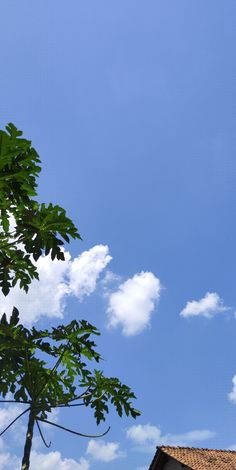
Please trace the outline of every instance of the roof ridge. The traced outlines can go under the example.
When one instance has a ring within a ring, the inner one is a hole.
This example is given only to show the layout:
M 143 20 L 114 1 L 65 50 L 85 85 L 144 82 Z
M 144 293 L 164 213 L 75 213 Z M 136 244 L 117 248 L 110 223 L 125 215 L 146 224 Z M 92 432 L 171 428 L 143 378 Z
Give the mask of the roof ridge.
M 228 449 L 224 449 L 206 448 L 197 447 L 185 446 L 175 446 L 167 445 L 163 445 L 161 446 L 157 446 L 157 449 L 178 449 L 198 450 L 205 451 L 225 452 L 227 452 L 236 453 L 236 450 Z

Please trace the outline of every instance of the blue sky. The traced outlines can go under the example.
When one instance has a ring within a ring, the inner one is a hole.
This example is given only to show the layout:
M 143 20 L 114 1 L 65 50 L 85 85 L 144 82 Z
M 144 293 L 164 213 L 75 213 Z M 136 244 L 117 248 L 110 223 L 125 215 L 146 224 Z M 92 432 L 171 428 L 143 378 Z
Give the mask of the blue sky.
M 36 441 L 32 470 L 37 470 L 44 463 L 49 470 L 57 465 L 59 470 L 144 469 L 151 463 L 156 443 L 168 443 L 225 448 L 236 445 L 236 410 L 232 379 L 236 373 L 235 222 L 235 179 L 236 175 L 235 142 L 236 108 L 235 22 L 236 10 L 235 0 L 157 0 L 81 1 L 43 0 L 39 2 L 3 0 L 1 4 L 0 55 L 1 60 L 0 89 L 1 98 L 0 119 L 1 129 L 11 120 L 32 140 L 41 157 L 43 169 L 39 186 L 40 200 L 61 203 L 79 227 L 83 240 L 68 247 L 71 257 L 64 268 L 42 266 L 46 281 L 40 287 L 42 293 L 51 285 L 56 293 L 60 282 L 70 293 L 48 300 L 48 305 L 36 302 L 31 319 L 44 326 L 75 317 L 91 320 L 102 330 L 99 345 L 105 358 L 105 373 L 118 376 L 135 390 L 142 415 L 137 422 L 119 419 L 112 413 L 107 422 L 112 426 L 110 434 L 98 446 L 57 432 L 50 436 L 54 444 L 48 453 Z M 1 468 L 18 468 L 17 457 L 21 452 L 18 428 L 4 440 L 0 461 Z M 92 432 L 96 429 L 91 416 L 68 414 L 59 416 L 60 421 L 83 431 Z M 13 300 L 26 305 L 20 293 L 15 291 Z M 35 299 L 39 288 L 33 285 L 31 297 Z M 6 410 L 0 410 L 1 424 L 6 418 Z

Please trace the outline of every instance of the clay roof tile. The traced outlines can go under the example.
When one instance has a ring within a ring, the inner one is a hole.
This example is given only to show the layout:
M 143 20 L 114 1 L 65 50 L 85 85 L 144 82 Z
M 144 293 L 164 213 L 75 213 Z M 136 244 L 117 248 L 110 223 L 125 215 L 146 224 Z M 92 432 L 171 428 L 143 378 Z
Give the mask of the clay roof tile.
M 189 467 L 193 470 L 236 470 L 236 451 L 227 450 L 207 449 L 199 448 L 181 447 L 165 446 L 161 446 L 157 448 L 157 452 L 150 467 L 150 470 L 155 470 L 157 462 L 161 454 L 171 457 L 180 462 L 180 463 Z

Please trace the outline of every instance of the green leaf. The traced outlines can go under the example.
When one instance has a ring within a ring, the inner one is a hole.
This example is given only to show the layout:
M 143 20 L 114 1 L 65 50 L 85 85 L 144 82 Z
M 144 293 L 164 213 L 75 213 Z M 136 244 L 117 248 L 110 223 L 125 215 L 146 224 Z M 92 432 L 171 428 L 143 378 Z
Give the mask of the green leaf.
M 6 131 L 0 130 L 0 287 L 4 295 L 8 295 L 10 289 L 17 284 L 27 292 L 32 279 L 38 279 L 38 273 L 35 263 L 43 254 L 50 255 L 52 259 L 64 260 L 64 244 L 73 239 L 81 239 L 79 232 L 71 220 L 66 214 L 65 210 L 58 205 L 39 203 L 33 199 L 37 194 L 37 179 L 41 170 L 39 156 L 29 140 L 22 138 L 22 133 L 11 122 L 6 127 Z M 15 229 L 9 233 L 9 219 L 12 215 L 15 220 Z M 19 249 L 19 244 L 23 245 L 23 250 Z
M 94 326 L 83 320 L 79 322 L 74 320 L 66 325 L 60 325 L 49 330 L 28 329 L 19 323 L 19 312 L 15 307 L 8 322 L 5 313 L 0 320 L 0 395 L 5 396 L 9 391 L 14 394 L 14 399 L 22 401 L 28 401 L 33 397 L 39 413 L 46 417 L 47 412 L 59 404 L 67 404 L 81 396 L 79 402 L 92 409 L 97 423 L 105 420 L 109 410 L 109 404 L 114 406 L 120 418 L 125 413 L 135 418 L 141 413 L 132 406 L 131 399 L 135 396 L 129 387 L 121 383 L 119 379 L 113 377 L 109 378 L 105 377 L 102 371 L 88 366 L 99 354 L 96 350 L 95 344 L 91 336 L 100 333 Z M 88 363 L 85 361 L 88 355 Z
M 19 313 L 18 309 L 14 307 L 12 313 L 12 314 L 10 318 L 10 325 L 15 326 L 18 324 L 19 320 Z

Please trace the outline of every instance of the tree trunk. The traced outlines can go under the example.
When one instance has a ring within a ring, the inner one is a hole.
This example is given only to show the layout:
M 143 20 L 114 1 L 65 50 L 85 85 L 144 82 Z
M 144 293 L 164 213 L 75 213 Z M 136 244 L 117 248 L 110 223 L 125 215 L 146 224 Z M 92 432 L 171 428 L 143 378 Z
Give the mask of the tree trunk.
M 23 459 L 22 460 L 22 465 L 21 470 L 28 470 L 30 466 L 30 456 L 32 444 L 33 435 L 33 431 L 35 420 L 35 413 L 36 412 L 31 409 L 29 416 L 27 432 L 25 442 Z

